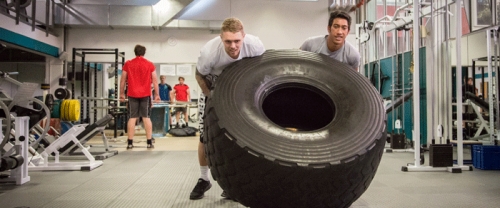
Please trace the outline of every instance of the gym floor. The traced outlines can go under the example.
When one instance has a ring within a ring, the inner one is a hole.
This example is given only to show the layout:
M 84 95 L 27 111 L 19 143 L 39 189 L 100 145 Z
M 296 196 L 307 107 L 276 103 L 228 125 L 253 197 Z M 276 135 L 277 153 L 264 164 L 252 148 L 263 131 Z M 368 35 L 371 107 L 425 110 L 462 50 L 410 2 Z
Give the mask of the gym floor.
M 135 149 L 126 151 L 125 144 L 126 137 L 120 137 L 110 143 L 119 154 L 104 160 L 104 164 L 100 167 L 91 171 L 28 172 L 32 181 L 20 186 L 9 184 L 0 184 L 0 207 L 6 208 L 23 207 L 65 207 L 174 207 L 178 208 L 193 207 L 245 207 L 237 202 L 221 198 L 222 189 L 215 182 L 210 190 L 206 192 L 205 197 L 199 200 L 189 200 L 189 194 L 193 188 L 199 176 L 199 169 L 197 159 L 198 137 L 168 137 L 156 138 L 155 150 L 147 150 L 144 136 L 138 135 L 135 139 Z M 395 207 L 500 207 L 500 171 L 487 171 L 475 169 L 461 173 L 437 172 L 402 172 L 401 167 L 413 161 L 413 153 L 384 153 L 382 160 L 375 177 L 368 190 L 351 206 L 360 208 Z M 89 144 L 103 142 L 99 137 L 89 141 Z

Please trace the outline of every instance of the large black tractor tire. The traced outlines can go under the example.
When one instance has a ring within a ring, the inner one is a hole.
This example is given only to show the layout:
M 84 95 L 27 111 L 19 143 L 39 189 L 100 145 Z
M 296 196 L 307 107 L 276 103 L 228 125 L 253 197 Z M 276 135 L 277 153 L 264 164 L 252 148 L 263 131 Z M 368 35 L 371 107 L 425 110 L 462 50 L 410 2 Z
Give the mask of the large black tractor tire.
M 217 80 L 216 85 L 205 111 L 204 144 L 206 154 L 213 177 L 228 194 L 242 204 L 253 208 L 268 207 L 337 207 L 348 207 L 364 193 L 374 177 L 382 156 L 386 138 L 386 118 L 382 99 L 376 90 L 367 79 L 346 65 L 323 55 L 297 50 L 269 50 L 259 57 L 240 60 L 227 67 Z

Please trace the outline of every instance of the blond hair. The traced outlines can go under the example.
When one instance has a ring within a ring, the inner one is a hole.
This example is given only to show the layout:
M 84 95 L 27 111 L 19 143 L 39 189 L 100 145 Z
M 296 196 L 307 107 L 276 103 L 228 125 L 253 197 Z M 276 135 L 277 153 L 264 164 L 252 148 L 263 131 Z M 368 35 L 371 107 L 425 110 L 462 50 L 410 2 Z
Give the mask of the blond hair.
M 223 24 L 222 22 L 221 32 L 229 32 L 236 33 L 241 31 L 244 35 L 244 31 L 243 24 L 239 19 L 232 17 L 224 20 Z

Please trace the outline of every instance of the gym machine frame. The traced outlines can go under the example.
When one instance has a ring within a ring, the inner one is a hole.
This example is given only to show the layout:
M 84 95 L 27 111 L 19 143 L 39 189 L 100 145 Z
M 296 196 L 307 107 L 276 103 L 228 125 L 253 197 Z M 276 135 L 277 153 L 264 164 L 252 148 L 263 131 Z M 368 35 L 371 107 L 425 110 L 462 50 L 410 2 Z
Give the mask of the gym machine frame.
M 500 129 L 500 113 L 499 109 L 500 105 L 499 101 L 500 89 L 499 82 L 500 84 L 500 76 L 498 76 L 500 65 L 500 59 L 499 55 L 500 51 L 500 26 L 490 28 L 486 29 L 487 51 L 488 70 L 488 74 L 490 78 L 490 82 L 488 84 L 489 91 L 488 89 L 489 110 L 490 114 L 489 119 L 489 123 L 490 129 L 494 131 L 494 133 L 490 135 L 490 142 L 495 144 L 499 143 L 498 142 L 497 130 Z M 495 79 L 493 79 L 493 71 L 495 68 Z M 495 89 L 495 96 L 493 96 L 493 89 Z M 497 119 L 496 124 L 494 119 L 495 115 Z M 495 83 L 495 88 L 493 88 L 493 80 Z M 492 53 L 492 46 L 493 48 L 493 56 Z M 494 110 L 496 106 L 496 113 Z M 497 113 L 493 116 L 491 115 Z
M 16 117 L 15 130 L 15 134 L 14 138 L 16 138 L 15 145 L 10 148 L 15 148 L 16 154 L 21 154 L 25 161 L 31 161 L 23 163 L 23 168 L 26 168 L 26 171 L 21 171 L 21 173 L 14 171 L 15 177 L 26 178 L 28 169 L 37 171 L 54 170 L 92 170 L 102 165 L 103 162 L 94 158 L 88 151 L 76 138 L 80 132 L 84 131 L 86 125 L 78 125 L 73 127 L 67 132 L 53 142 L 49 146 L 44 147 L 44 151 L 40 154 L 35 151 L 29 150 L 39 144 L 47 134 L 50 125 L 47 122 L 39 138 L 30 144 L 27 143 L 30 137 L 29 132 L 29 118 Z M 4 111 L 6 115 L 7 126 L 5 135 L 11 135 L 10 125 L 11 119 L 10 110 L 16 105 L 27 101 L 31 101 L 39 104 L 46 113 L 45 120 L 50 121 L 50 110 L 43 102 L 35 98 L 31 98 L 29 93 L 32 93 L 34 88 L 38 88 L 39 84 L 29 83 L 22 83 L 12 78 L 6 73 L 0 72 L 1 78 L 18 86 L 18 91 L 12 100 L 10 97 L 0 100 L 0 106 Z M 73 142 L 82 150 L 89 162 L 59 162 L 59 149 L 70 142 Z M 48 155 L 52 153 L 56 155 L 56 161 L 49 164 Z M 9 139 L 4 139 L 0 144 L 0 149 L 4 149 Z M 9 106 L 5 105 L 4 100 L 11 101 Z M 37 124 L 33 127 L 41 129 Z M 7 150 L 7 153 L 12 153 L 12 150 Z M 28 157 L 28 152 L 32 155 Z M 18 149 L 21 144 L 21 150 Z M 24 139 L 19 138 L 23 136 Z
M 81 71 L 82 75 L 81 90 L 81 97 L 84 97 L 85 66 L 85 57 L 87 54 L 108 55 L 114 55 L 115 77 L 115 84 L 114 98 L 119 98 L 118 73 L 118 64 L 120 63 L 123 67 L 125 60 L 125 52 L 119 52 L 117 48 L 113 49 L 87 48 L 73 48 L 72 59 L 72 76 L 73 74 L 71 85 L 72 98 L 75 99 L 75 92 L 76 70 L 76 56 L 81 57 Z M 117 138 L 117 124 L 119 111 L 108 110 L 113 116 L 115 121 L 114 130 L 114 138 Z M 88 120 L 89 112 L 89 99 L 86 103 L 86 114 Z M 97 94 L 96 88 L 97 80 L 94 80 L 94 98 Z M 84 107 L 83 102 L 85 100 L 81 99 L 82 103 L 81 108 L 81 113 L 85 112 L 83 109 Z M 94 111 L 94 121 L 98 120 L 97 119 L 97 110 Z M 87 97 L 89 97 L 89 83 L 88 81 L 87 86 Z M 115 105 L 118 107 L 120 103 L 119 100 L 115 100 Z M 97 108 L 96 100 L 94 100 L 94 108 Z M 90 71 L 90 64 L 87 65 L 88 71 Z M 95 67 L 94 72 L 96 73 L 97 69 Z M 119 62 L 119 58 L 121 58 L 121 62 Z M 79 119 L 82 121 L 82 118 Z M 126 130 L 126 127 L 123 128 Z M 97 79 L 97 77 L 94 78 Z
M 386 7 L 386 1 L 383 1 L 384 5 L 384 17 L 374 22 L 374 30 L 375 32 L 379 31 L 382 35 L 386 32 L 392 31 L 405 25 L 413 23 L 413 32 L 416 38 L 413 39 L 413 45 L 416 50 L 419 50 L 421 41 L 420 34 L 420 21 L 422 17 L 430 15 L 432 19 L 435 16 L 434 11 L 441 10 L 447 10 L 442 12 L 448 14 L 448 6 L 453 3 L 461 4 L 461 1 L 442 0 L 444 1 L 439 1 L 440 5 L 435 2 L 427 3 L 420 3 L 420 1 L 410 1 L 406 4 L 402 6 L 403 8 L 412 6 L 412 15 L 400 17 L 393 17 L 387 16 Z M 463 162 L 456 166 L 445 168 L 437 168 L 425 166 L 420 166 L 420 162 L 421 152 L 420 147 L 421 143 L 420 138 L 420 99 L 420 76 L 419 52 L 413 53 L 414 67 L 412 88 L 414 96 L 413 103 L 413 116 L 414 130 L 413 134 L 415 151 L 414 152 L 414 163 L 402 167 L 402 171 L 443 171 L 458 172 L 471 169 L 467 166 L 463 166 Z M 459 160 L 463 161 L 463 143 L 459 143 L 458 154 L 461 155 Z M 434 127 L 429 129 L 431 138 L 435 138 L 434 131 Z M 461 7 L 457 7 L 457 11 L 458 15 L 457 19 L 461 18 Z M 436 33 L 432 33 L 434 43 L 436 43 Z M 436 79 L 428 82 L 436 86 Z M 451 121 L 451 114 L 449 113 L 444 117 L 449 117 L 448 120 Z M 387 54 L 387 48 L 384 48 L 384 58 Z M 451 97 L 451 93 L 445 93 L 445 96 Z M 448 22 L 448 18 L 445 14 L 444 17 L 445 21 Z M 448 66 L 450 65 L 443 61 L 444 67 Z M 432 113 L 437 110 L 440 108 L 433 108 Z M 459 33 L 457 26 L 457 32 L 459 37 L 462 35 Z M 437 123 L 434 121 L 430 121 L 432 125 Z M 386 43 L 386 38 L 382 38 L 383 42 Z M 431 101 L 434 102 L 435 98 L 431 97 Z M 382 22 L 383 26 L 376 26 Z M 451 136 L 451 126 L 449 130 Z M 441 82 L 437 82 L 438 86 Z M 425 4 L 425 7 L 420 7 Z M 449 61 L 447 57 L 444 58 Z M 450 89 L 448 87 L 444 89 Z M 449 103 L 450 101 L 445 102 Z
M 446 171 L 454 173 L 460 173 L 464 170 L 470 170 L 473 168 L 469 166 L 464 166 L 463 161 L 463 137 L 461 125 L 457 129 L 457 164 L 449 167 L 443 167 L 421 166 L 420 163 L 420 142 L 420 116 L 419 112 L 420 106 L 420 96 L 414 96 L 414 139 L 415 145 L 414 163 L 402 167 L 402 171 L 416 172 L 437 171 Z M 420 66 L 419 53 L 414 53 L 414 59 L 413 90 L 415 95 L 420 95 L 420 79 L 419 74 Z M 420 1 L 413 1 L 413 28 L 414 34 L 420 35 L 420 28 L 419 21 L 415 21 L 420 19 L 419 15 Z M 455 0 L 456 9 L 455 16 L 457 25 L 461 25 L 462 19 L 462 11 L 461 0 Z M 456 41 L 456 55 L 457 59 L 456 68 L 460 70 L 462 66 L 461 59 L 461 41 Z M 457 106 L 463 106 L 462 105 L 462 90 L 457 90 Z M 461 27 L 456 27 L 456 36 L 458 40 L 462 35 Z M 461 79 L 456 79 L 456 83 L 457 89 L 462 89 L 462 83 Z M 419 38 L 414 38 L 413 43 L 414 47 L 419 45 Z M 457 107 L 457 115 L 463 115 L 462 114 L 462 107 Z M 462 116 L 457 116 L 457 124 L 462 124 Z M 457 69 L 457 77 L 462 77 L 462 71 Z M 444 4 L 448 6 L 448 1 Z
M 30 177 L 28 174 L 28 169 L 29 161 L 31 160 L 28 156 L 28 152 L 29 146 L 28 142 L 29 132 L 29 117 L 15 117 L 15 126 L 14 145 L 12 145 L 11 150 L 4 153 L 6 157 L 10 157 L 19 158 L 18 155 L 24 160 L 22 161 L 16 160 L 15 168 L 10 170 L 10 174 L 8 177 L 0 179 L 0 183 L 7 182 L 14 182 L 18 185 L 21 185 L 30 181 Z M 10 137 L 10 131 L 6 134 L 0 131 L 0 141 L 8 141 Z M 0 120 L 0 126 L 2 126 L 2 120 Z M 22 162 L 22 165 L 17 163 Z M 1 165 L 7 165 L 6 163 Z M 15 151 L 15 153 L 11 151 Z M 4 155 L 1 156 L 4 157 Z

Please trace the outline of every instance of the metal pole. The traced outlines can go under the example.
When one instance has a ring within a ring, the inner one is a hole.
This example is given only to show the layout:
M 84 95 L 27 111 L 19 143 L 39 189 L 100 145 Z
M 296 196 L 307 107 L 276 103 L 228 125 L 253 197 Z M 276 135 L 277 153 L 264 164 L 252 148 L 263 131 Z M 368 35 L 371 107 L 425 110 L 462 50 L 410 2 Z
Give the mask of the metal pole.
M 122 53 L 119 53 L 120 58 L 121 56 L 121 64 L 122 68 L 123 68 L 125 61 L 125 52 L 121 52 Z M 125 116 L 124 122 L 128 120 L 128 113 L 125 113 L 125 114 L 124 118 Z M 127 128 L 125 128 L 125 133 L 127 133 Z M 118 77 L 118 71 L 116 71 L 117 75 Z M 116 90 L 115 93 L 118 93 Z
M 15 19 L 16 25 L 18 25 L 20 20 L 20 2 L 22 1 L 15 1 L 15 10 L 16 14 Z
M 393 55 L 391 59 L 391 75 L 392 79 L 391 80 L 392 89 L 391 96 L 391 103 L 395 101 L 395 93 L 396 89 L 395 82 L 396 76 L 394 64 L 395 61 L 394 60 L 397 55 Z M 395 126 L 395 111 L 393 111 L 391 112 L 392 124 L 392 130 L 391 134 L 392 138 L 394 138 Z M 395 44 L 394 36 L 396 35 L 393 35 L 393 48 Z M 394 31 L 393 32 L 394 34 Z
M 374 55 L 375 61 L 374 59 L 374 64 L 377 64 L 378 79 L 378 89 L 380 94 L 382 93 L 381 88 L 381 73 L 379 59 L 380 59 L 379 54 L 379 38 L 380 36 L 378 35 L 376 35 L 380 33 L 380 31 L 379 29 L 375 29 L 373 35 L 374 33 L 374 51 L 375 51 Z
M 68 34 L 68 30 L 66 26 L 64 26 L 63 29 L 63 52 L 67 55 L 66 51 L 67 51 Z M 63 69 L 62 76 L 67 79 L 67 69 L 68 65 L 67 58 L 64 58 L 63 63 Z M 75 58 L 73 54 L 73 61 L 74 59 Z
M 113 98 L 118 99 L 119 99 L 118 88 L 118 60 L 119 54 L 117 47 L 115 50 L 114 48 L 115 54 L 115 65 L 113 66 L 117 67 L 115 69 L 115 97 Z M 117 138 L 117 116 L 115 116 L 114 134 L 114 138 Z M 119 106 L 120 101 L 114 101 L 114 104 L 117 106 Z M 127 129 L 127 125 L 126 125 L 122 128 Z
M 413 1 L 413 39 L 414 51 L 413 56 L 414 62 L 413 85 L 413 93 L 414 97 L 413 101 L 414 109 L 413 107 L 414 121 L 414 133 L 413 138 L 415 143 L 414 148 L 415 148 L 414 161 L 414 165 L 419 168 L 420 164 L 420 106 L 420 76 L 419 78 L 420 73 L 419 47 L 420 39 L 419 17 L 419 13 L 420 1 Z
M 477 61 L 473 60 L 472 61 L 472 69 L 474 77 L 473 75 L 474 88 L 475 86 L 475 68 L 476 70 L 475 63 Z
M 76 72 L 75 67 L 76 69 L 76 59 L 75 61 L 76 55 L 76 50 L 77 49 L 73 48 L 72 59 L 73 60 L 72 63 L 72 71 L 73 75 L 71 85 L 72 95 L 72 99 L 76 98 L 75 97 L 75 84 Z
M 402 65 L 402 71 L 401 69 L 402 75 L 402 83 L 401 85 L 402 91 L 401 95 L 406 95 L 406 83 L 407 85 L 405 78 L 406 73 L 405 72 L 406 66 L 404 53 L 409 53 L 408 40 L 408 32 L 407 30 L 403 30 L 402 34 L 403 36 L 403 42 Z M 402 106 L 402 114 L 401 123 L 403 127 L 404 130 L 406 126 L 406 121 L 406 111 L 405 106 L 403 101 Z M 404 5 L 409 5 L 408 2 L 408 0 L 406 0 Z M 404 16 L 407 16 L 406 11 L 403 12 Z
M 97 67 L 95 67 L 94 70 L 94 97 L 97 97 L 97 88 L 98 84 L 97 77 Z M 97 100 L 94 100 L 94 118 L 93 122 L 95 123 L 97 120 L 97 108 L 96 110 L 97 104 Z M 104 70 L 103 68 L 103 72 L 104 74 Z M 116 122 L 115 120 L 115 124 L 116 126 Z
M 90 62 L 88 65 L 86 75 L 87 73 L 87 79 L 86 88 L 87 94 L 86 92 L 87 97 L 90 97 L 90 81 L 91 67 Z M 86 121 L 84 122 L 89 122 L 90 124 L 90 117 L 89 112 L 90 114 L 89 102 L 91 101 L 87 100 L 86 101 Z M 94 68 L 97 68 L 97 64 L 95 62 L 94 64 Z
M 482 99 L 485 100 L 486 90 L 484 86 L 485 80 L 484 71 L 484 67 L 481 67 L 481 76 L 482 74 L 481 79 L 482 81 L 481 82 L 482 96 L 483 94 Z M 474 60 L 473 65 L 475 62 Z
M 396 28 L 393 32 L 393 36 L 392 40 L 393 40 L 394 53 L 391 66 L 392 68 L 392 73 L 393 77 L 392 81 L 393 85 L 392 91 L 393 89 L 391 103 L 395 102 L 396 96 L 398 96 L 397 91 L 399 88 L 397 87 L 399 83 L 399 75 L 400 75 L 399 71 L 399 67 L 398 63 L 399 59 L 398 48 L 398 42 L 397 38 L 398 34 L 398 30 Z M 396 130 L 395 122 L 399 119 L 399 115 L 400 109 L 398 108 L 399 109 L 392 111 L 393 132 L 396 132 L 396 134 L 400 134 L 399 130 Z M 395 8 L 396 10 L 392 19 L 391 22 L 396 18 L 398 14 L 397 1 L 395 1 Z
M 45 21 L 45 25 L 46 37 L 48 37 L 49 33 L 49 14 L 51 14 L 50 7 L 50 1 L 48 0 L 46 0 L 46 10 Z M 35 20 L 35 18 L 33 17 L 34 19 L 32 20 Z M 34 2 L 36 1 L 31 1 Z
M 442 27 L 440 27 L 441 23 L 440 21 L 441 17 L 436 17 L 432 16 L 431 19 L 432 30 L 436 30 L 436 33 L 432 33 L 432 39 L 434 44 L 433 49 L 433 55 L 434 61 L 433 65 L 435 68 L 436 74 L 436 78 L 434 79 L 436 86 L 436 92 L 435 90 L 437 102 L 436 115 L 437 125 L 433 126 L 438 129 L 438 126 L 442 126 L 443 122 L 443 115 L 444 111 L 442 107 L 443 105 L 443 96 L 444 92 L 443 83 L 439 81 L 444 79 L 443 72 L 442 61 L 441 56 L 439 56 L 441 50 L 439 46 L 442 39 Z M 443 144 L 443 138 L 445 134 L 445 129 L 441 128 L 440 142 L 439 143 Z M 433 8 L 435 4 L 431 1 L 431 7 Z M 436 128 L 436 133 L 435 137 L 438 137 L 438 132 Z
M 383 34 L 383 47 L 384 45 L 383 57 L 387 57 L 387 34 L 385 31 Z M 387 14 L 387 4 L 386 0 L 383 0 L 384 18 Z M 375 4 L 377 4 L 376 1 Z
M 463 133 L 462 135 L 463 129 L 462 124 L 463 122 L 462 117 L 463 113 L 462 108 L 463 108 L 462 97 L 462 72 L 461 53 L 462 21 L 462 17 L 461 0 L 455 0 L 456 12 L 456 42 L 456 81 L 457 91 L 456 89 L 457 95 L 457 162 L 458 166 L 463 166 Z
M 32 23 L 31 21 L 32 31 L 35 31 L 36 25 L 36 1 L 37 0 L 31 2 L 32 15 L 31 17 Z M 46 30 L 48 29 L 47 27 Z
M 437 130 L 435 111 L 435 105 L 436 103 L 435 98 L 437 93 L 436 92 L 435 84 L 437 76 L 438 76 L 435 69 L 435 61 L 434 57 L 437 56 L 435 52 L 436 48 L 437 37 L 431 39 L 431 63 L 426 65 L 427 70 L 426 71 L 431 73 L 427 73 L 426 79 L 430 85 L 429 88 L 433 90 L 428 90 L 426 95 L 430 96 L 430 101 L 431 105 L 430 114 L 430 125 L 426 125 L 432 128 L 428 128 L 427 143 L 429 143 L 429 138 L 431 141 L 436 138 L 436 128 Z M 437 32 L 437 26 L 436 28 L 433 19 L 437 17 L 434 16 L 434 4 L 431 0 L 431 13 L 430 22 L 432 30 Z M 429 115 L 429 113 L 426 114 Z
M 492 74 L 493 74 L 492 66 L 491 47 L 491 30 L 489 29 L 487 30 L 486 31 L 487 50 L 488 70 L 488 75 L 490 79 L 489 83 L 488 84 L 488 98 L 489 104 L 490 102 L 489 109 L 490 115 L 494 112 L 493 109 L 493 78 Z M 494 120 L 493 116 L 490 116 L 489 122 L 489 128 L 493 130 L 494 126 L 494 124 L 493 126 Z M 490 141 L 493 141 L 493 135 L 490 134 Z
M 494 45 L 494 58 L 495 68 L 494 66 L 495 72 L 495 83 L 496 93 L 495 100 L 494 104 L 495 104 L 497 110 L 496 113 L 497 118 L 499 118 L 500 118 L 499 102 L 500 88 L 499 87 L 500 79 L 499 81 L 500 76 L 498 76 L 499 68 L 499 60 L 500 62 L 498 55 L 499 50 L 498 47 L 499 47 L 498 40 L 498 31 L 494 29 L 492 29 L 494 41 L 493 47 Z M 500 120 L 498 119 L 497 119 L 496 123 L 497 129 L 500 129 Z M 493 78 L 493 73 L 491 77 Z
M 86 64 L 85 60 L 85 56 L 86 52 L 84 51 L 82 51 L 83 57 L 82 55 L 81 72 L 82 79 L 81 77 L 81 82 L 80 87 L 81 85 L 80 91 L 81 97 L 84 97 L 84 90 L 85 70 L 85 64 Z M 84 100 L 81 100 L 80 111 L 82 116 L 80 116 L 80 122 L 81 124 L 83 119 L 82 118 L 84 114 Z M 76 77 L 76 72 L 75 75 Z
M 449 44 L 450 38 L 450 26 L 449 22 L 450 22 L 449 14 L 447 12 L 444 19 L 445 26 L 444 29 L 445 48 L 444 55 L 445 59 L 444 61 L 445 65 L 445 69 L 444 71 L 446 76 L 446 80 L 445 87 L 446 91 L 445 96 L 445 100 L 444 98 L 446 108 L 445 113 L 446 122 L 447 126 L 446 132 L 447 138 L 451 140 L 453 133 L 452 134 L 453 129 L 452 106 L 451 99 L 452 101 L 452 75 L 450 61 L 450 48 Z M 445 0 L 445 5 L 446 11 L 449 11 L 449 7 L 448 0 Z

